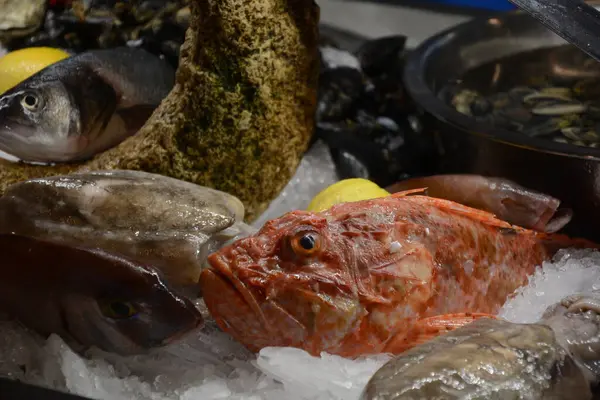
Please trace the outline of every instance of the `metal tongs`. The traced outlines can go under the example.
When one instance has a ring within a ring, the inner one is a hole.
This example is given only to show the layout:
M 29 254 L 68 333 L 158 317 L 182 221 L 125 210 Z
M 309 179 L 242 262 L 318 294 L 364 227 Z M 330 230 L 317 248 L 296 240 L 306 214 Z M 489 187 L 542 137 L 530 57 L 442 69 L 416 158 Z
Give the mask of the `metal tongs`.
M 508 0 L 512 3 L 538 20 L 547 27 L 566 40 L 598 61 L 600 61 L 600 12 L 590 4 L 596 5 L 600 5 L 600 1 L 564 0 Z

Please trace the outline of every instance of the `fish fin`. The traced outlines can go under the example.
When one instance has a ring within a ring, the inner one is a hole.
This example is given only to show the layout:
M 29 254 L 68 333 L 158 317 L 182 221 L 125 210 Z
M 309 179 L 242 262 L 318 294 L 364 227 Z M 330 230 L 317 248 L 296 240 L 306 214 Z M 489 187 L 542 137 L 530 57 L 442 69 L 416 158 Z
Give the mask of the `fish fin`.
M 391 197 L 404 197 L 409 196 L 409 195 L 418 193 L 425 194 L 427 193 L 427 187 L 423 188 L 421 188 L 411 189 L 405 190 L 398 192 L 392 194 Z
M 491 314 L 481 313 L 456 313 L 452 314 L 443 314 L 418 320 L 408 333 L 393 339 L 386 346 L 385 352 L 389 352 L 395 354 L 399 354 L 411 348 L 429 341 L 437 337 L 466 325 L 480 318 L 488 318 L 497 319 L 497 317 Z
M 478 209 L 466 206 L 462 204 L 451 201 L 438 198 L 423 196 L 414 196 L 418 198 L 418 202 L 427 203 L 433 207 L 443 210 L 449 213 L 463 216 L 480 222 L 490 226 L 501 228 L 511 228 L 517 233 L 521 233 L 529 230 L 527 230 L 499 219 L 492 213 Z
M 581 248 L 600 249 L 600 244 L 594 242 L 583 238 L 573 238 L 563 234 L 547 233 L 540 232 L 536 234 L 537 238 L 540 240 L 548 252 L 552 254 L 556 253 L 558 250 L 566 248 Z

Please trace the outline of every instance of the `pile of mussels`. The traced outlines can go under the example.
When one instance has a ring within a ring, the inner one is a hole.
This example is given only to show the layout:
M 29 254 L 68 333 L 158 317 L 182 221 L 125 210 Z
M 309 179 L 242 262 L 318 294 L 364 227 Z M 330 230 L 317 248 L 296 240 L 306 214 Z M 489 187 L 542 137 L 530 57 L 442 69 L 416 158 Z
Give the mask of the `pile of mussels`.
M 106 0 L 5 0 L 12 6 L 4 8 L 10 11 L 0 16 L 0 43 L 10 51 L 26 47 L 43 46 L 62 48 L 74 53 L 101 48 L 112 48 L 121 46 L 140 47 L 164 59 L 176 67 L 178 63 L 179 49 L 184 40 L 190 17 L 189 0 L 132 0 L 128 1 Z
M 402 79 L 404 63 L 408 52 L 405 46 L 406 36 L 391 36 L 366 41 L 353 53 L 343 50 L 330 39 L 322 38 L 318 105 L 316 113 L 316 136 L 329 145 L 340 179 L 358 177 L 372 180 L 381 186 L 388 186 L 400 180 L 419 175 L 429 175 L 435 173 L 436 165 L 431 136 L 424 134 L 415 109 L 404 88 Z
M 341 179 L 356 177 L 371 179 L 381 186 L 387 186 L 410 176 L 432 174 L 434 165 L 429 138 L 421 134 L 420 125 L 402 84 L 403 65 L 407 53 L 405 36 L 394 36 L 365 41 L 353 52 L 346 51 L 332 38 L 321 33 L 321 65 L 318 107 L 316 114 L 317 125 L 315 139 L 322 139 L 329 147 Z M 3 0 L 15 3 L 10 12 L 0 18 L 0 43 L 9 50 L 38 46 L 58 47 L 74 53 L 93 49 L 126 46 L 142 48 L 166 60 L 177 68 L 180 47 L 184 40 L 190 14 L 189 0 L 35 0 L 30 2 L 19 0 Z

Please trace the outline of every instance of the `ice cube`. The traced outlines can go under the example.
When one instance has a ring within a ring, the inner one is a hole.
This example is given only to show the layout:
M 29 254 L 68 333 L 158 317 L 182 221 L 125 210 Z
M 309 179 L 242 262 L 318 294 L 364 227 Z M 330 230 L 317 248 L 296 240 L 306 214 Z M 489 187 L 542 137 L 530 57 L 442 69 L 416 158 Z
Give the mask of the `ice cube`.
M 551 262 L 545 262 L 530 279 L 529 284 L 517 291 L 515 296 L 507 301 L 500 312 L 500 316 L 514 322 L 527 323 L 537 322 L 547 307 L 558 302 L 563 298 L 574 293 L 591 291 L 600 286 L 600 252 L 593 250 L 561 250 L 555 256 Z

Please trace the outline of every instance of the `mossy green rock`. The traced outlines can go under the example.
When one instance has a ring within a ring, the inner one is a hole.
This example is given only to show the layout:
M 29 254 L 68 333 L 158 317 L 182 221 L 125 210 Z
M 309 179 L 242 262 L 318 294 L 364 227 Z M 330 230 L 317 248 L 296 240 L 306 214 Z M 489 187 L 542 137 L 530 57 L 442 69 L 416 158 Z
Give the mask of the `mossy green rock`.
M 191 2 L 191 23 L 181 54 L 175 87 L 139 132 L 116 147 L 83 164 L 59 165 L 52 167 L 0 163 L 0 193 L 12 183 L 36 177 L 64 174 L 69 172 L 111 169 L 141 170 L 181 179 L 227 192 L 239 198 L 246 206 L 246 220 L 254 220 L 281 191 L 295 171 L 308 145 L 313 130 L 318 74 L 318 30 L 319 8 L 312 0 L 203 0 Z

